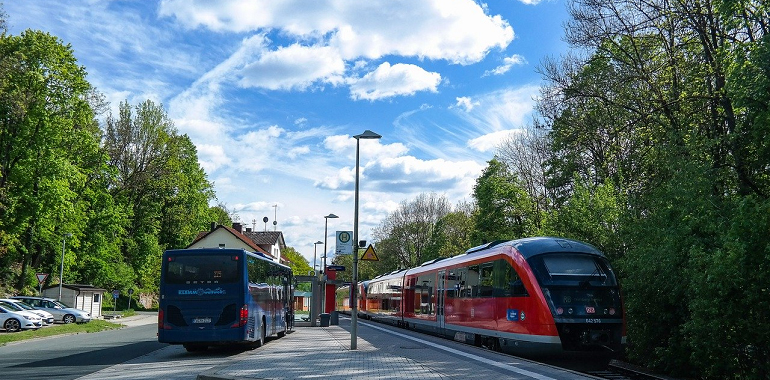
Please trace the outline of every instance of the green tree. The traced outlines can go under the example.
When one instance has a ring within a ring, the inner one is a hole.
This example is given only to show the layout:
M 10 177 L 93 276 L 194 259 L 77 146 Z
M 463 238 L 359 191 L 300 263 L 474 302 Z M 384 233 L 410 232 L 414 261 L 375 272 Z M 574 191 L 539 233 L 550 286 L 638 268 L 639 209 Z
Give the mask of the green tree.
M 288 260 L 288 265 L 292 270 L 293 274 L 296 276 L 306 276 L 312 270 L 311 265 L 297 250 L 292 247 L 286 247 L 282 252 L 282 257 Z M 311 288 L 309 283 L 301 283 L 297 285 L 297 290 L 309 292 Z
M 488 162 L 488 166 L 477 180 L 473 194 L 478 206 L 475 222 L 474 234 L 472 238 L 474 245 L 497 240 L 509 240 L 529 236 L 535 231 L 540 223 L 541 215 L 536 212 L 535 204 L 516 178 L 500 160 L 493 159 Z
M 397 210 L 387 216 L 373 232 L 374 239 L 378 243 L 380 263 L 371 264 L 379 267 L 384 271 L 411 267 L 421 264 L 425 259 L 425 253 L 436 224 L 440 219 L 450 212 L 451 208 L 445 196 L 440 196 L 434 193 L 428 194 L 424 193 L 419 195 L 413 201 L 403 201 Z
M 98 146 L 98 128 L 94 120 L 94 115 L 87 100 L 92 93 L 92 88 L 85 78 L 85 69 L 78 65 L 71 48 L 49 34 L 35 31 L 25 31 L 20 36 L 0 35 L 0 232 L 0 241 L 7 245 L 0 249 L 0 271 L 6 280 L 15 275 L 15 286 L 20 290 L 31 283 L 31 267 L 44 267 L 50 274 L 57 266 L 63 233 L 76 234 L 70 242 L 75 248 L 87 222 L 87 204 L 79 203 L 78 191 L 86 187 L 91 179 L 100 176 L 101 162 Z M 68 256 L 68 262 L 78 261 Z
M 581 183 L 577 178 L 573 195 L 558 209 L 547 215 L 543 235 L 561 236 L 592 243 L 609 256 L 612 261 L 620 257 L 624 249 L 620 238 L 624 233 L 622 225 L 626 203 L 613 184 L 607 178 L 603 184 L 596 186 Z
M 291 247 L 286 247 L 282 252 L 282 256 L 286 258 L 289 262 L 288 264 L 292 269 L 293 273 L 296 275 L 307 275 L 312 269 L 310 264 L 295 248 Z
M 199 231 L 207 228 L 212 216 L 208 203 L 215 198 L 212 187 L 198 163 L 196 149 L 187 136 L 178 134 L 162 106 L 148 100 L 133 109 L 126 101 L 121 103 L 117 119 L 111 115 L 107 119 L 104 136 L 104 145 L 116 174 L 110 188 L 114 201 L 126 210 L 129 220 L 122 249 L 126 261 L 137 275 L 140 288 L 150 291 L 157 290 L 160 264 L 159 260 L 164 249 L 185 247 Z
M 549 184 L 555 195 L 555 213 L 549 216 L 549 225 L 566 233 L 596 239 L 615 256 L 621 274 L 627 310 L 631 360 L 681 376 L 704 378 L 762 378 L 768 375 L 767 332 L 754 316 L 767 314 L 765 302 L 742 302 L 741 297 L 764 293 L 768 285 L 740 266 L 750 264 L 760 268 L 767 259 L 767 241 L 748 231 L 769 231 L 768 221 L 755 212 L 765 209 L 770 190 L 767 168 L 770 164 L 768 115 L 770 72 L 768 5 L 760 1 L 725 1 L 635 2 L 612 0 L 580 0 L 571 2 L 566 39 L 578 53 L 544 65 L 542 71 L 548 84 L 537 107 L 549 132 L 552 157 L 547 161 Z M 602 235 L 604 226 L 620 225 L 616 233 Z M 719 319 L 719 311 L 741 310 Z M 742 333 L 752 323 L 760 327 L 751 333 Z M 746 225 L 749 215 L 755 224 Z
M 208 180 L 206 174 L 198 162 L 197 150 L 187 135 L 174 136 L 173 143 L 174 151 L 168 164 L 171 168 L 169 182 L 171 186 L 171 192 L 165 197 L 161 206 L 161 226 L 159 238 L 159 244 L 163 249 L 184 248 L 189 245 L 200 231 L 205 229 L 211 221 L 211 210 L 208 205 L 209 201 L 215 198 L 213 186 Z
M 455 210 L 448 213 L 437 221 L 423 257 L 425 261 L 441 257 L 450 257 L 459 254 L 472 247 L 471 238 L 473 234 L 475 207 L 472 203 L 462 202 L 455 207 Z
M 220 202 L 215 206 L 211 206 L 209 209 L 209 221 L 215 222 L 219 225 L 223 225 L 230 226 L 233 224 L 233 213 L 229 211 L 225 204 Z

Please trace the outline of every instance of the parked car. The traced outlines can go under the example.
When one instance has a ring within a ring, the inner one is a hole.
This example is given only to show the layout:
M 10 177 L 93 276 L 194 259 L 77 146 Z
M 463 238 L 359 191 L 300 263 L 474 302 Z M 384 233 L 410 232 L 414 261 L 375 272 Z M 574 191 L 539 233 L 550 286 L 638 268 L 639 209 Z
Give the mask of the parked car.
M 92 318 L 90 314 L 82 310 L 72 308 L 58 301 L 49 298 L 29 296 L 15 296 L 10 298 L 20 300 L 35 308 L 50 312 L 54 317 L 56 321 L 66 323 L 84 323 L 89 322 Z
M 15 299 L 2 298 L 0 300 L 0 304 L 5 303 L 10 303 L 21 308 L 22 309 L 33 313 L 41 317 L 41 319 L 44 325 L 49 325 L 54 323 L 54 318 L 53 314 L 41 309 L 37 309 L 19 300 Z
M 14 332 L 26 329 L 37 329 L 42 327 L 42 321 L 40 317 L 32 313 L 24 311 L 17 311 L 4 305 L 0 305 L 0 327 L 9 332 Z

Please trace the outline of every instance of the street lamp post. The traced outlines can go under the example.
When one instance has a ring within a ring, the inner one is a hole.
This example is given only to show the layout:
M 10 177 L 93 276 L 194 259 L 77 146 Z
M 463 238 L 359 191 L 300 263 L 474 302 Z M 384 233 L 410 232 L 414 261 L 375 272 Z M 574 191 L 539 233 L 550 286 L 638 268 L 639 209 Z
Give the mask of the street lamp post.
M 324 243 L 319 241 L 314 243 L 313 279 L 312 286 L 311 290 L 312 290 L 311 306 L 310 310 L 311 314 L 311 326 L 314 327 L 316 326 L 316 319 L 319 314 L 320 300 L 319 300 L 321 292 L 320 294 L 318 275 L 318 271 L 316 269 L 317 246 Z
M 323 248 L 324 248 L 322 259 L 323 259 L 323 268 L 322 272 L 327 280 L 328 278 L 326 267 L 326 260 L 328 251 L 327 250 L 327 240 L 328 218 L 340 218 L 336 215 L 331 213 L 325 217 L 324 242 Z M 322 309 L 325 313 L 326 311 L 325 301 L 326 297 L 326 283 L 324 283 L 322 295 Z
M 318 273 L 319 272 L 315 272 L 316 268 L 317 246 L 319 244 L 323 244 L 323 242 L 319 241 L 316 242 L 312 244 L 314 244 L 314 254 L 313 269 L 316 276 Z
M 63 236 L 62 253 L 61 257 L 60 270 L 60 277 L 58 293 L 58 301 L 62 302 L 61 301 L 62 295 L 63 273 L 63 263 L 65 251 L 66 244 L 66 240 L 68 237 L 72 237 L 72 233 L 65 233 Z
M 352 303 L 351 308 L 351 350 L 357 349 L 357 324 L 358 302 L 357 296 L 358 268 L 358 244 L 359 240 L 358 233 L 359 192 L 359 153 L 360 139 L 378 139 L 383 136 L 366 129 L 362 134 L 353 136 L 356 140 L 356 167 L 354 205 L 354 220 L 353 243 L 354 247 L 353 252 L 353 274 L 351 288 L 351 299 Z

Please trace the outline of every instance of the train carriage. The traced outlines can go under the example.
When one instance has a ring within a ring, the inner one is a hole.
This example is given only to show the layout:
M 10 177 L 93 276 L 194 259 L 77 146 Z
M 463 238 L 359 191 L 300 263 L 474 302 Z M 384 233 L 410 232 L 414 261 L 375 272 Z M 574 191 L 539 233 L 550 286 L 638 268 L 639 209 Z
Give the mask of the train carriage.
M 618 353 L 625 342 L 624 315 L 617 281 L 606 257 L 595 248 L 585 243 L 566 239 L 541 237 L 507 241 L 500 241 L 473 248 L 463 254 L 449 258 L 432 260 L 418 267 L 394 272 L 375 278 L 368 282 L 362 313 L 370 318 L 520 355 L 534 355 L 584 351 Z

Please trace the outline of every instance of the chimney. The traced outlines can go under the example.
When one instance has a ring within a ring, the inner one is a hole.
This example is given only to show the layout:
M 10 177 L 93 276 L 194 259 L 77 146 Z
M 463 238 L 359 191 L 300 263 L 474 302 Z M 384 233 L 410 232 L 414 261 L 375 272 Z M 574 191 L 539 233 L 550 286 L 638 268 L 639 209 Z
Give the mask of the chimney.
M 237 232 L 242 233 L 242 224 L 240 223 L 233 223 L 233 227 L 231 227 L 237 231 Z
M 247 234 L 248 233 L 252 232 L 252 228 L 247 227 L 246 230 Z
M 215 222 L 211 222 L 210 227 L 210 231 L 214 231 L 216 229 L 217 225 L 217 223 Z

